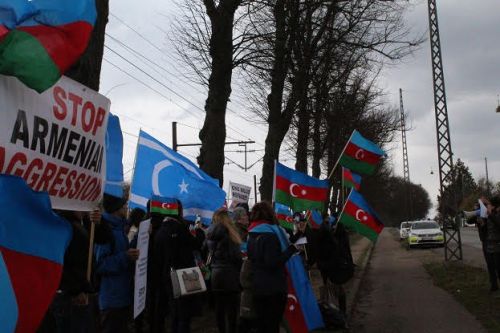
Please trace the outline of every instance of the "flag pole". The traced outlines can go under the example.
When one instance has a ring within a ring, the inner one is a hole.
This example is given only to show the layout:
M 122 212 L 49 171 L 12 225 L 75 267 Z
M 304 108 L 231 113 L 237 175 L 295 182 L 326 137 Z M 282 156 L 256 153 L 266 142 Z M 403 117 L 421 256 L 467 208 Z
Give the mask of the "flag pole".
M 88 252 L 87 271 L 87 281 L 91 283 L 92 265 L 93 253 L 95 233 L 95 224 L 92 220 L 91 223 L 90 228 L 89 247 Z
M 132 172 L 132 176 L 130 184 L 129 195 L 128 200 L 130 205 L 130 197 L 132 193 L 132 185 L 134 180 L 135 172 L 136 165 L 137 159 L 138 150 L 140 145 L 140 140 L 142 128 L 141 126 L 140 131 L 137 140 L 136 152 L 135 152 L 133 168 Z
M 273 186 L 272 203 L 273 209 L 275 209 L 275 203 L 276 185 L 276 176 L 277 160 L 274 160 L 274 169 L 273 182 Z
M 342 215 L 344 212 L 346 205 L 349 200 L 350 197 L 352 193 L 352 190 L 351 190 L 346 200 L 343 204 L 343 207 L 340 214 L 338 215 L 337 222 L 338 223 L 340 222 Z
M 346 203 L 345 202 L 345 195 L 344 178 L 344 171 L 342 166 L 341 186 L 341 190 L 342 204 Z
M 341 158 L 345 151 L 349 142 L 350 142 L 355 130 L 353 130 L 353 131 L 342 151 L 337 160 L 328 177 L 328 179 L 332 179 L 331 178 L 339 163 Z

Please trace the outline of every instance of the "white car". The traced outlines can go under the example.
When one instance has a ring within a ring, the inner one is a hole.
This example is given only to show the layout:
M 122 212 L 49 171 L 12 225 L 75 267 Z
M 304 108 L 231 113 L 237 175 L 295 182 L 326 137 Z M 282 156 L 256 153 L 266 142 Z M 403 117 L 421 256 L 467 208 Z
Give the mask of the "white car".
M 444 234 L 437 222 L 430 220 L 425 221 L 416 221 L 411 224 L 410 230 L 408 234 L 408 248 L 421 245 L 435 245 L 444 246 Z
M 400 240 L 402 240 L 407 239 L 409 230 L 410 230 L 411 224 L 411 222 L 409 222 L 405 221 L 400 224 Z

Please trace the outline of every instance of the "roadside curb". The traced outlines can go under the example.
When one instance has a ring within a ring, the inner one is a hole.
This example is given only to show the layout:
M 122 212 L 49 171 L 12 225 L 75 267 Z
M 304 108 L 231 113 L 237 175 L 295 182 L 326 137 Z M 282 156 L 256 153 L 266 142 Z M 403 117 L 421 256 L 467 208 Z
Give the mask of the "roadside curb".
M 373 253 L 374 245 L 371 241 L 366 248 L 361 256 L 362 260 L 357 266 L 356 272 L 352 282 L 347 285 L 347 312 L 349 315 L 349 317 L 352 317 L 353 310 L 359 296 L 359 291 L 361 284 L 364 279 L 366 273 L 366 269 L 371 259 Z

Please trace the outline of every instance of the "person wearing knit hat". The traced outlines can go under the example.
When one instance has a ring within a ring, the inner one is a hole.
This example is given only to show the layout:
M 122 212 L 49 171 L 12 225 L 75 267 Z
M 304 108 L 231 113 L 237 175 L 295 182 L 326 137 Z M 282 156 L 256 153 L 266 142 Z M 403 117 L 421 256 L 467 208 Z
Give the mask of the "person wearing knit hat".
M 104 194 L 103 201 L 103 207 L 105 212 L 109 214 L 112 214 L 116 212 L 127 205 L 127 201 L 125 198 L 122 198 L 114 196 L 108 194 Z M 125 218 L 126 216 L 126 208 L 125 210 Z
M 183 220 L 182 209 L 182 204 L 178 199 L 172 198 L 158 198 L 152 197 L 150 204 L 150 210 L 152 214 L 161 214 L 165 216 L 161 225 L 154 238 L 154 245 L 152 252 L 155 261 L 153 275 L 153 279 L 160 282 L 155 285 L 156 290 L 152 293 L 155 299 L 153 308 L 154 318 L 151 323 L 153 325 L 152 332 L 163 332 L 165 320 L 169 308 L 173 310 L 169 314 L 172 316 L 171 321 L 171 332 L 190 332 L 191 319 L 194 315 L 197 309 L 196 298 L 190 297 L 175 299 L 173 297 L 172 285 L 170 279 L 170 269 L 174 270 L 192 267 L 195 262 L 193 251 L 200 251 L 201 245 L 195 236 L 191 234 L 188 224 Z
M 99 306 L 101 313 L 102 332 L 128 332 L 128 323 L 129 311 L 133 298 L 132 280 L 133 280 L 134 267 L 133 263 L 137 260 L 139 253 L 138 249 L 131 248 L 125 231 L 127 212 L 127 203 L 125 199 L 105 194 L 103 200 L 104 213 L 102 215 L 102 224 L 108 227 L 109 231 L 109 238 L 107 243 L 103 244 L 97 244 L 95 248 L 96 266 L 96 272 L 100 277 Z

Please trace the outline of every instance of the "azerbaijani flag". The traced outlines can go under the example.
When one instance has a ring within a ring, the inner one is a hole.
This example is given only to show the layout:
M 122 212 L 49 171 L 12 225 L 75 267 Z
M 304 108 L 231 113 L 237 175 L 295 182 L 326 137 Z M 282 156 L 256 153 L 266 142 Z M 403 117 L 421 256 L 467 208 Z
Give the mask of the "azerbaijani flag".
M 355 231 L 371 240 L 372 242 L 376 242 L 378 236 L 384 228 L 384 225 L 360 193 L 353 189 L 349 195 L 346 202 L 338 222 L 343 224 L 348 228 Z
M 323 320 L 319 307 L 310 282 L 300 256 L 294 254 L 286 263 L 288 294 L 288 298 L 284 314 L 285 321 L 290 333 L 306 333 L 325 326 Z M 276 225 L 272 225 L 265 223 L 251 225 L 249 229 L 250 233 L 254 232 L 259 233 L 274 233 L 280 242 L 283 251 L 288 247 L 289 242 L 283 231 Z
M 324 205 L 328 198 L 329 184 L 329 180 L 320 180 L 289 168 L 276 161 L 275 170 L 275 179 L 274 198 L 275 202 L 280 203 L 291 208 L 294 212 L 315 209 L 322 211 L 324 209 Z
M 175 199 L 171 198 L 167 198 L 158 196 L 153 196 L 150 202 L 150 211 L 151 213 L 155 213 L 163 215 L 179 215 L 179 207 L 178 203 Z
M 0 0 L 0 74 L 15 76 L 29 87 L 37 91 L 42 92 L 54 85 L 63 73 L 67 71 L 79 58 L 87 47 L 97 15 L 95 5 L 95 0 Z
M 308 210 L 306 213 L 306 218 L 311 228 L 315 229 L 319 229 L 323 220 L 321 212 L 316 210 Z
M 342 169 L 343 185 L 348 188 L 352 188 L 358 191 L 359 191 L 361 183 L 362 177 L 359 175 L 354 173 L 350 170 L 344 167 Z
M 69 223 L 53 213 L 48 194 L 44 192 L 35 192 L 31 190 L 23 179 L 19 177 L 0 174 L 0 242 L 0 332 L 36 332 L 47 310 L 58 287 L 62 273 L 64 255 L 72 235 L 72 228 Z
M 357 173 L 364 174 L 373 174 L 377 165 L 382 157 L 385 156 L 385 152 L 374 143 L 371 141 L 366 139 L 356 130 L 354 130 L 339 160 L 340 165 Z
M 276 217 L 282 227 L 288 230 L 293 230 L 294 226 L 294 222 L 293 220 L 292 213 L 289 207 L 283 205 L 278 203 L 275 203 L 275 207 Z

